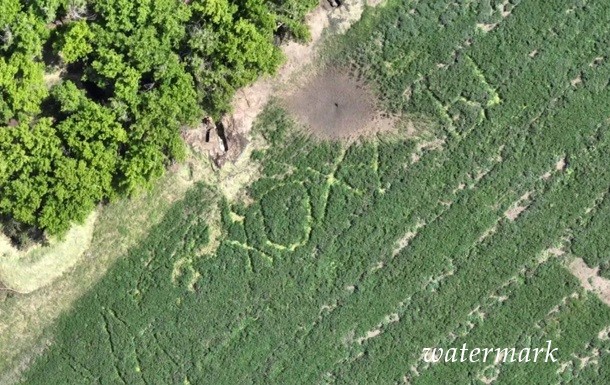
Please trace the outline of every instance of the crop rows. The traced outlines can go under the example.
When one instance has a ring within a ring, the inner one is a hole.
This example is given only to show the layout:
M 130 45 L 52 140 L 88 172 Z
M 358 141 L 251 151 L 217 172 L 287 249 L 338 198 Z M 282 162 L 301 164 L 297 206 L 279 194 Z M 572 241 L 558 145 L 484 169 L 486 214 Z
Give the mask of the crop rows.
M 376 87 L 388 109 L 426 121 L 427 135 L 442 142 L 442 148 L 425 150 L 417 139 L 380 138 L 351 145 L 313 141 L 299 132 L 283 110 L 271 105 L 259 120 L 256 129 L 272 146 L 253 155 L 262 164 L 263 176 L 249 188 L 249 203 L 220 201 L 223 237 L 214 255 L 198 254 L 207 241 L 207 204 L 215 204 L 207 187 L 201 185 L 171 211 L 166 219 L 55 327 L 56 342 L 28 373 L 26 383 L 227 384 L 445 384 L 493 380 L 501 384 L 602 383 L 610 382 L 608 333 L 610 310 L 594 294 L 584 291 L 563 264 L 571 256 L 548 252 L 559 246 L 584 258 L 591 266 L 607 262 L 602 234 L 609 211 L 610 171 L 608 167 L 610 97 L 604 87 L 610 80 L 610 64 L 597 60 L 609 42 L 610 6 L 595 1 L 575 8 L 569 0 L 549 6 L 533 1 L 489 5 L 470 1 L 457 8 L 452 2 L 395 2 L 365 17 L 339 44 L 339 53 Z M 420 357 L 424 347 L 498 346 L 539 347 L 550 338 L 560 350 L 560 362 L 540 365 L 424 364 Z M 188 258 L 190 268 L 174 274 L 175 262 Z M 496 24 L 486 33 L 476 24 Z

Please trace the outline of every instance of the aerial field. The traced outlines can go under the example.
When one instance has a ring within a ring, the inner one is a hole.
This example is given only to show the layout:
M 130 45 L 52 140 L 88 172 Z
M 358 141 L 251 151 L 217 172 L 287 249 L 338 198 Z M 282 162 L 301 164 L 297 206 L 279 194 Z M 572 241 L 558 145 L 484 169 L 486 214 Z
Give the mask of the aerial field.
M 302 92 L 272 102 L 257 120 L 254 134 L 268 144 L 252 152 L 252 163 L 260 165 L 261 175 L 238 199 L 227 199 L 213 186 L 199 184 L 169 210 L 164 219 L 49 331 L 53 342 L 21 377 L 25 384 L 610 384 L 610 252 L 607 223 L 610 216 L 610 56 L 610 4 L 602 1 L 392 1 L 367 13 L 344 36 L 328 43 L 318 72 Z M 558 362 L 427 363 L 421 353 L 425 348 L 498 347 L 538 348 L 552 340 Z M 334 97 L 314 101 L 298 115 L 294 103 L 313 99 L 312 85 L 322 94 L 327 86 Z M 361 119 L 353 119 L 354 110 L 367 110 Z M 333 84 L 328 68 L 341 72 Z M 324 121 L 343 125 L 338 133 Z

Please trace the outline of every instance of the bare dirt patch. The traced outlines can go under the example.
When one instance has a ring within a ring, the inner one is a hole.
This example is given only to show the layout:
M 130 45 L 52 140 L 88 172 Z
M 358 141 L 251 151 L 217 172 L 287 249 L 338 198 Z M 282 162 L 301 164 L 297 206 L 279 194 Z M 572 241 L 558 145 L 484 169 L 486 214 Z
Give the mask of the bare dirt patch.
M 598 333 L 598 339 L 605 341 L 610 340 L 610 326 L 608 326 L 606 327 Z
M 571 82 L 570 82 L 573 87 L 575 87 L 582 83 L 582 77 L 580 73 L 578 76 L 571 80 Z
M 328 36 L 345 33 L 353 23 L 359 20 L 366 6 L 378 6 L 383 4 L 385 0 L 349 0 L 341 1 L 339 7 L 332 7 L 327 0 L 320 0 L 320 6 L 306 16 L 306 23 L 311 33 L 311 40 L 304 44 L 292 41 L 282 46 L 286 61 L 273 77 L 266 76 L 237 92 L 232 103 L 232 113 L 224 117 L 219 124 L 225 130 L 221 135 L 211 132 L 205 122 L 198 127 L 182 134 L 185 139 L 197 153 L 209 154 L 214 163 L 219 167 L 236 161 L 252 140 L 250 132 L 256 118 L 263 110 L 273 96 L 281 97 L 291 92 L 295 83 L 300 83 L 299 79 L 310 75 L 308 68 L 312 66 L 317 58 L 317 49 L 325 40 Z
M 476 27 L 485 32 L 489 32 L 496 28 L 498 24 L 499 23 L 477 23 Z
M 401 250 L 408 246 L 413 238 L 417 235 L 419 229 L 427 225 L 424 222 L 418 221 L 414 228 L 406 233 L 402 238 L 397 241 L 394 249 L 392 253 L 392 257 L 395 257 L 399 254 Z
M 562 157 L 560 160 L 559 159 L 555 165 L 555 170 L 558 171 L 564 171 L 566 168 L 567 164 L 566 157 Z
M 305 125 L 314 137 L 327 140 L 350 139 L 380 132 L 387 131 L 393 127 L 394 120 L 384 116 L 376 109 L 376 97 L 365 85 L 354 78 L 337 70 L 324 70 L 312 78 L 302 87 L 286 97 L 285 106 L 297 119 L 301 123 Z
M 569 270 L 578 278 L 583 288 L 588 291 L 596 293 L 603 302 L 610 306 L 610 280 L 599 277 L 599 267 L 593 268 L 588 267 L 584 260 L 581 258 L 576 258 L 569 266 Z
M 596 67 L 600 65 L 605 59 L 606 58 L 602 56 L 598 56 L 588 65 L 591 67 Z
M 234 120 L 230 117 L 226 117 L 218 124 L 214 123 L 212 119 L 208 117 L 198 126 L 194 128 L 182 131 L 182 138 L 190 147 L 196 153 L 207 154 L 217 168 L 223 167 L 226 162 L 235 162 L 243 152 L 249 141 L 245 134 L 236 129 Z
M 500 6 L 501 12 L 502 17 L 505 18 L 511 15 L 512 11 L 511 6 L 512 8 L 512 6 L 509 0 L 505 0 Z
M 368 340 L 376 337 L 380 335 L 381 334 L 381 330 L 379 329 L 375 329 L 367 332 L 365 336 L 357 339 L 356 342 L 361 345 L 362 344 Z
M 504 214 L 506 218 L 507 218 L 511 221 L 515 221 L 520 215 L 523 212 L 528 208 L 531 201 L 531 192 L 528 192 L 521 196 L 519 200 L 512 205 Z
M 55 85 L 59 84 L 62 81 L 63 71 L 62 69 L 57 69 L 52 72 L 49 72 L 45 73 L 43 79 L 45 84 L 49 89 Z

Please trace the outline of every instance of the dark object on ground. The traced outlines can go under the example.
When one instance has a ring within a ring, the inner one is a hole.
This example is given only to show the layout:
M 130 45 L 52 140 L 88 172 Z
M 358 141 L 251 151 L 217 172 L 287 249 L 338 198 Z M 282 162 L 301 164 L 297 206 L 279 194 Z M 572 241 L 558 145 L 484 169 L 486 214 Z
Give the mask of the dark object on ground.
M 20 250 L 25 250 L 36 244 L 45 244 L 47 241 L 44 231 L 36 227 L 21 223 L 7 216 L 0 216 L 0 232 L 2 233 L 10 239 L 12 245 Z
M 323 139 L 351 139 L 365 135 L 372 132 L 384 131 L 391 127 L 389 119 L 380 119 L 380 114 L 377 109 L 375 96 L 367 86 L 353 77 L 336 69 L 320 72 L 286 99 L 286 107 L 302 124 L 306 125 L 314 136 Z

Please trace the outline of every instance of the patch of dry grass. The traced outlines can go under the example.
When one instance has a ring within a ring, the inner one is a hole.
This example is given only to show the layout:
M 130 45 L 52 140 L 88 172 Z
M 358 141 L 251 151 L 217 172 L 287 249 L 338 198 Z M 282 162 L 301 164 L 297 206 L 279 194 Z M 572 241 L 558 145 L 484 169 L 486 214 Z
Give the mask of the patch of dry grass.
M 599 276 L 599 267 L 591 268 L 588 266 L 582 258 L 576 258 L 569 264 L 568 268 L 572 274 L 578 278 L 583 288 L 588 291 L 594 292 L 599 297 L 601 301 L 610 306 L 610 280 L 604 278 Z
M 27 294 L 47 285 L 71 269 L 81 258 L 90 245 L 92 240 L 94 227 L 98 212 L 93 212 L 83 224 L 72 227 L 63 240 L 56 239 L 51 241 L 49 246 L 37 246 L 24 252 L 14 248 L 6 237 L 0 235 L 0 282 L 13 291 L 23 294 Z

